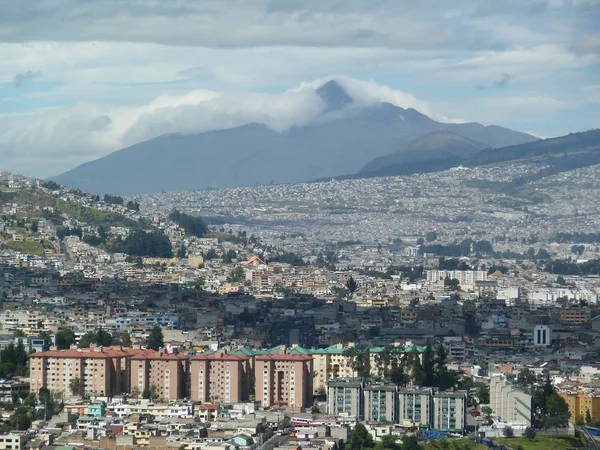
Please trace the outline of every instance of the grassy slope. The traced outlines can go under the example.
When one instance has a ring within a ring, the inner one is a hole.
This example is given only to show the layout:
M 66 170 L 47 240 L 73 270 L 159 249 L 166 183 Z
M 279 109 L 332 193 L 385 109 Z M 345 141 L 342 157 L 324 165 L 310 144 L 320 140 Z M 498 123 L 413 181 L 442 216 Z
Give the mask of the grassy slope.
M 580 447 L 587 447 L 587 445 L 578 438 L 571 436 L 537 436 L 535 439 L 531 440 L 521 437 L 517 437 L 508 439 L 504 438 L 494 438 L 494 441 L 514 449 L 521 445 L 524 450 L 563 450 L 567 448 Z

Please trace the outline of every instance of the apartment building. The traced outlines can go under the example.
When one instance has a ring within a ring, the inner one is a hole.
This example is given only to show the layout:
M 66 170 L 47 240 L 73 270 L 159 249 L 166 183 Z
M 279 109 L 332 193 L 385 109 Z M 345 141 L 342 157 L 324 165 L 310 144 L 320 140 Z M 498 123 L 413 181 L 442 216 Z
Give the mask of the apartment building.
M 28 438 L 25 434 L 21 433 L 0 433 L 0 450 L 20 450 L 25 448 Z
M 431 427 L 432 421 L 432 389 L 400 389 L 398 393 L 398 423 L 404 426 Z
M 364 420 L 370 422 L 383 423 L 381 422 L 396 423 L 398 415 L 397 406 L 397 387 L 395 384 L 379 383 L 372 383 L 364 387 Z
M 182 354 L 174 353 L 167 353 L 164 349 L 157 352 L 151 351 L 140 353 L 130 357 L 130 392 L 136 394 L 140 398 L 144 393 L 149 391 L 159 399 L 170 400 L 185 398 L 187 393 L 186 388 L 189 370 L 189 361 L 188 357 Z
M 589 309 L 583 308 L 570 308 L 566 309 L 561 309 L 560 317 L 561 321 L 570 325 L 578 325 L 578 326 L 587 324 L 591 318 L 591 313 Z
M 316 373 L 314 381 L 314 385 L 315 393 L 327 387 L 330 380 L 335 380 L 339 378 L 348 378 L 354 376 L 354 371 L 351 366 L 351 357 L 346 353 L 347 349 L 343 344 L 337 344 L 326 348 L 313 350 L 311 353 L 313 360 L 313 368 Z
M 313 358 L 308 355 L 282 354 L 259 355 L 255 359 L 255 389 L 256 401 L 260 402 L 263 407 L 283 407 L 292 412 L 300 412 L 304 408 L 312 406 L 313 402 Z
M 331 415 L 345 417 L 354 417 L 361 420 L 364 416 L 363 387 L 363 383 L 362 379 L 350 378 L 343 378 L 336 380 L 332 380 L 327 383 L 327 413 Z
M 559 395 L 565 400 L 569 408 L 570 416 L 569 420 L 572 424 L 579 418 L 585 419 L 588 412 L 593 421 L 600 419 L 600 392 L 594 389 L 576 388 L 568 388 L 559 391 Z
M 490 406 L 501 421 L 525 426 L 526 427 L 531 426 L 533 403 L 532 396 L 528 394 L 508 381 L 504 376 L 498 375 L 492 377 L 490 381 Z
M 455 392 L 441 392 L 433 394 L 433 428 L 437 430 L 462 433 L 466 425 L 467 397 L 466 391 L 457 391 Z
M 105 395 L 115 395 L 126 391 L 128 387 L 127 372 L 127 360 L 140 349 L 101 348 L 92 346 L 88 349 L 51 350 L 42 352 L 36 352 L 29 355 L 30 361 L 30 391 L 36 393 L 42 388 L 67 394 L 80 395 L 94 394 Z
M 230 354 L 222 352 L 211 354 L 199 354 L 191 359 L 190 366 L 191 383 L 190 388 L 190 398 L 195 401 L 208 402 L 231 402 L 235 403 L 249 401 L 250 358 L 244 355 Z

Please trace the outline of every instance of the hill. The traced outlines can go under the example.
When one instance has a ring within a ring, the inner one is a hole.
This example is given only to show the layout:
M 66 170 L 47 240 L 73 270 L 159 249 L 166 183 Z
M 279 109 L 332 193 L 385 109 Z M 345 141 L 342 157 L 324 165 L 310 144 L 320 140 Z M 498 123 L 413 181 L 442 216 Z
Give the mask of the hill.
M 452 152 L 444 153 L 444 140 L 439 142 L 440 146 L 430 151 L 433 156 L 437 152 L 438 157 L 421 160 L 407 160 L 399 163 L 394 157 L 395 153 L 382 160 L 375 160 L 358 173 L 338 178 L 344 179 L 402 175 L 440 171 L 461 165 L 467 167 L 517 163 L 544 163 L 552 165 L 551 172 L 555 173 L 592 165 L 600 164 L 600 130 L 592 130 L 586 132 L 574 133 L 561 137 L 546 139 L 524 144 L 495 149 L 484 149 L 461 156 L 451 154 Z
M 330 81 L 316 90 L 323 104 L 322 113 L 311 124 L 278 133 L 263 125 L 254 123 L 230 129 L 187 135 L 166 135 L 119 150 L 104 157 L 81 165 L 51 179 L 63 185 L 81 188 L 91 192 L 119 194 L 123 195 L 164 191 L 176 192 L 212 188 L 263 185 L 273 183 L 291 183 L 358 172 L 370 160 L 388 154 L 414 139 L 437 130 L 446 130 L 491 148 L 524 143 L 536 140 L 533 136 L 494 126 L 485 126 L 476 123 L 450 124 L 437 122 L 411 108 L 405 109 L 386 103 L 364 105 L 354 100 L 337 81 Z
M 406 163 L 431 160 L 443 158 L 452 158 L 456 159 L 474 155 L 476 153 L 489 147 L 487 145 L 468 139 L 449 131 L 442 130 L 438 130 L 427 134 L 409 142 L 395 152 L 388 155 L 377 158 L 365 165 L 359 172 L 371 172 Z

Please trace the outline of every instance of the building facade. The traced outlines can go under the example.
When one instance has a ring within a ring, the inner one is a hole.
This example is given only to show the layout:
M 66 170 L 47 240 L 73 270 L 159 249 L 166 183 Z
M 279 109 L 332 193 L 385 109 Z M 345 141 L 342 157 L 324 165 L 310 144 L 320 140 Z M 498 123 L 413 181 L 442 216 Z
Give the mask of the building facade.
M 293 412 L 299 412 L 304 408 L 311 407 L 313 403 L 313 360 L 311 356 L 307 355 L 275 354 L 256 356 L 255 361 L 255 398 L 264 407 L 280 407 Z
M 162 350 L 157 352 L 150 352 L 135 355 L 130 358 L 130 392 L 138 397 L 142 397 L 145 392 L 150 392 L 152 397 L 164 400 L 171 400 L 185 398 L 187 394 L 187 385 L 189 366 L 189 361 L 188 357 L 182 354 L 167 353 Z
M 368 422 L 383 423 L 381 422 L 396 423 L 398 415 L 397 407 L 398 405 L 397 386 L 392 384 L 380 383 L 372 383 L 364 387 L 364 420 Z
M 364 416 L 363 387 L 363 383 L 362 379 L 345 378 L 345 379 L 332 380 L 327 383 L 327 393 L 328 407 L 327 412 L 331 415 L 345 417 L 354 417 L 361 420 Z
M 508 382 L 504 376 L 499 375 L 491 377 L 490 384 L 490 406 L 501 421 L 517 425 L 531 426 L 533 405 L 532 396 L 526 393 L 521 389 Z
M 398 423 L 404 426 L 430 427 L 432 422 L 432 396 L 433 394 L 431 389 L 400 389 L 398 393 Z
M 466 391 L 458 391 L 454 392 L 441 392 L 433 394 L 433 426 L 436 430 L 460 433 L 462 433 L 466 425 L 467 395 Z
M 190 398 L 195 401 L 208 402 L 231 402 L 235 403 L 249 401 L 250 358 L 242 355 L 234 355 L 220 352 L 212 354 L 201 354 L 191 358 L 190 369 Z

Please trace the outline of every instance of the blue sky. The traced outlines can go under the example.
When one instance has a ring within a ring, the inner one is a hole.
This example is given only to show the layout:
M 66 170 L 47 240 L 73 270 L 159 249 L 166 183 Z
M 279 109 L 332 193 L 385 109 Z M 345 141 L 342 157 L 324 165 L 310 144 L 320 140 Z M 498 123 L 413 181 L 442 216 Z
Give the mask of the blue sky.
M 400 106 L 413 107 L 441 121 L 470 121 L 500 125 L 546 137 L 600 127 L 600 1 L 596 0 L 393 0 L 181 0 L 173 3 L 150 0 L 62 0 L 50 3 L 44 0 L 3 0 L 0 9 L 0 169 L 42 177 L 54 175 L 89 160 L 165 132 L 200 132 L 259 120 L 277 129 L 308 122 L 319 111 L 309 91 L 331 77 L 344 77 L 356 96 L 366 101 L 392 101 Z

